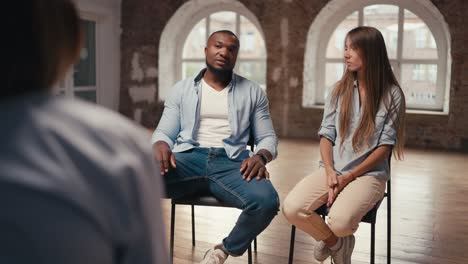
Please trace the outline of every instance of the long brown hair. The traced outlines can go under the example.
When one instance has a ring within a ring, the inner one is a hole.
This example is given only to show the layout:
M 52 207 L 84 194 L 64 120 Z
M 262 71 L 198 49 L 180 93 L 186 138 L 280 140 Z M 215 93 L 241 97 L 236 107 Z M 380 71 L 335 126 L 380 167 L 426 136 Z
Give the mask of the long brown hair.
M 7 66 L 2 71 L 4 85 L 0 92 L 0 99 L 41 90 L 48 90 L 62 77 L 77 58 L 82 44 L 82 36 L 79 16 L 72 0 L 30 0 L 28 1 L 8 1 L 5 8 L 6 12 L 3 17 L 6 32 L 1 33 L 9 38 L 4 43 L 6 51 L 2 57 L 2 64 Z
M 374 133 L 375 127 L 375 119 L 381 103 L 383 102 L 390 118 L 394 124 L 397 132 L 397 140 L 393 152 L 397 159 L 402 159 L 405 140 L 405 98 L 400 86 L 393 73 L 388 57 L 385 43 L 382 34 L 376 29 L 372 27 L 362 26 L 353 29 L 347 33 L 345 41 L 349 39 L 352 48 L 357 51 L 363 62 L 364 78 L 364 85 L 366 89 L 366 95 L 365 99 L 362 103 L 363 108 L 361 120 L 352 137 L 352 144 L 354 152 L 358 152 L 367 144 Z M 357 78 L 357 73 L 352 71 L 346 70 L 343 76 L 336 86 L 332 93 L 332 103 L 336 107 L 341 97 L 341 109 L 339 117 L 339 132 L 343 138 L 340 143 L 343 147 L 344 140 L 349 136 L 351 113 L 353 98 L 353 90 L 354 83 Z M 396 88 L 398 91 L 397 99 L 392 89 Z

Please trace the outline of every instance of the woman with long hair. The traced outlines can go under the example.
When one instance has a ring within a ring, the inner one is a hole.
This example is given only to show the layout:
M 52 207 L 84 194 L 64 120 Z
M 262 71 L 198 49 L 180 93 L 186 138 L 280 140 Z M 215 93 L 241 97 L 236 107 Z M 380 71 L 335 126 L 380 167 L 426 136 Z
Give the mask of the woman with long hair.
M 402 159 L 405 134 L 405 97 L 392 71 L 382 34 L 376 28 L 363 26 L 352 29 L 346 36 L 344 56 L 346 67 L 345 73 L 332 90 L 326 101 L 322 123 L 319 131 L 321 160 L 319 170 L 301 180 L 288 195 L 283 204 L 283 213 L 290 222 L 319 241 L 314 251 L 314 258 L 318 261 L 323 261 L 330 256 L 335 264 L 350 263 L 355 241 L 353 233 L 357 230 L 360 220 L 384 195 L 390 168 L 390 157 L 393 153 L 396 158 Z M 326 222 L 314 211 L 326 203 L 329 208 L 328 221 Z

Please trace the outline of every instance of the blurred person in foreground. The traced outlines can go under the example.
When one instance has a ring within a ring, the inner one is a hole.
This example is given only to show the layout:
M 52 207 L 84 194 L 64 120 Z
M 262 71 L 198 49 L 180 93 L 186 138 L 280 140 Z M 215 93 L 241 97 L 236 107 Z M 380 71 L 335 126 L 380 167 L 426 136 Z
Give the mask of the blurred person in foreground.
M 32 0 L 7 2 L 4 10 L 9 10 L 0 18 L 8 40 L 3 42 L 4 52 L 1 74 L 2 86 L 0 90 L 0 119 L 2 127 L 0 134 L 0 241 L 0 263 L 70 264 L 79 263 L 95 264 L 126 263 L 168 263 L 164 235 L 160 199 L 162 195 L 161 180 L 154 171 L 160 171 L 152 159 L 151 148 L 147 147 L 148 133 L 117 114 L 92 104 L 54 96 L 52 88 L 66 73 L 77 59 L 83 40 L 78 13 L 70 0 Z

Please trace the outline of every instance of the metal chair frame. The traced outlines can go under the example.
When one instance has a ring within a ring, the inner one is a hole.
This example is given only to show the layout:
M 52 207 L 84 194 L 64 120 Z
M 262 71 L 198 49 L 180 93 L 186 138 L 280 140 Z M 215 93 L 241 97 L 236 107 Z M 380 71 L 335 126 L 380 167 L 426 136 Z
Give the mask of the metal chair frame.
M 384 198 L 386 198 L 387 206 L 387 264 L 391 264 L 391 183 L 390 178 L 386 184 L 386 191 L 383 198 L 360 220 L 363 222 L 371 224 L 371 231 L 370 254 L 370 263 L 373 264 L 375 263 L 375 227 L 378 209 Z M 296 227 L 292 224 L 291 233 L 290 246 L 289 259 L 288 263 L 293 264 L 293 259 Z M 318 214 L 321 215 L 324 220 L 328 214 L 328 210 L 326 204 L 314 211 Z M 389 160 L 389 165 L 391 161 L 391 154 Z
M 194 248 L 196 243 L 195 236 L 195 206 L 210 206 L 214 207 L 235 208 L 222 202 L 217 200 L 214 196 L 193 196 L 191 197 L 186 197 L 178 199 L 172 199 L 171 204 L 171 219 L 170 242 L 170 253 L 171 263 L 173 263 L 174 240 L 175 218 L 175 213 L 176 205 L 191 205 L 191 213 L 192 235 L 192 245 Z M 248 263 L 252 264 L 252 249 L 251 244 L 248 249 Z M 257 240 L 255 237 L 254 242 L 254 251 L 257 252 Z

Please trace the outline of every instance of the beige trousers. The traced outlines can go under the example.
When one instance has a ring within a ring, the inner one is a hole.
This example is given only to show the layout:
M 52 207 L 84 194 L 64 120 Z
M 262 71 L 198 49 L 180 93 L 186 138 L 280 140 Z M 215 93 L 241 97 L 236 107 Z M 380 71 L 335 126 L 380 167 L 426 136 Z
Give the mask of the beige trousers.
M 282 211 L 288 221 L 302 230 L 309 234 L 317 240 L 324 240 L 334 234 L 339 237 L 347 236 L 352 234 L 356 231 L 363 216 L 383 197 L 387 181 L 378 179 L 373 176 L 362 176 L 351 182 L 345 187 L 337 197 L 330 209 L 327 223 L 317 214 L 314 211 L 327 202 L 328 196 L 328 190 L 327 177 L 324 169 L 320 168 L 319 170 L 301 180 L 286 197 L 283 203 Z

